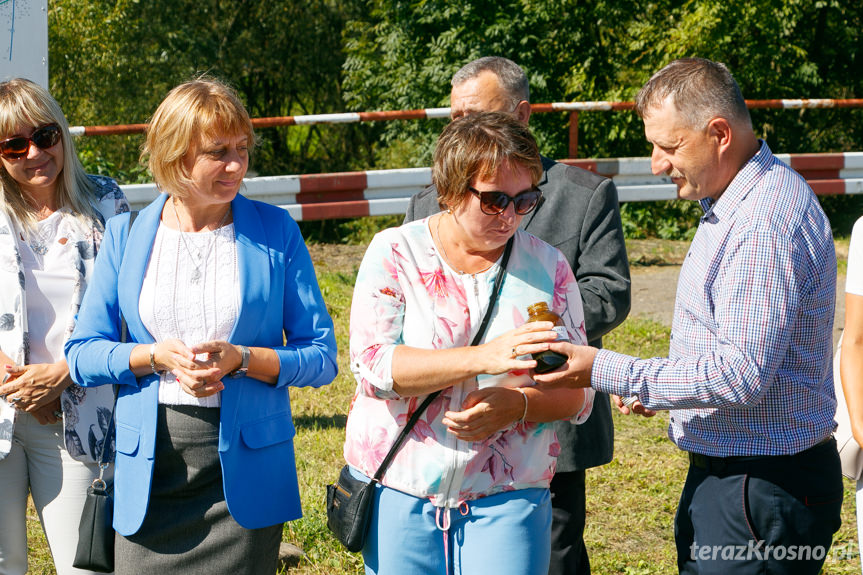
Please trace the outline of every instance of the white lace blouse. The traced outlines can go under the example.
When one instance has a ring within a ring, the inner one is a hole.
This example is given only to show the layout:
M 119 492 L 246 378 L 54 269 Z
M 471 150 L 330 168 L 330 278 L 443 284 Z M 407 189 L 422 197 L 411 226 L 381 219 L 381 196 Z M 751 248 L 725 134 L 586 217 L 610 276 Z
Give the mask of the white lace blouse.
M 238 316 L 240 295 L 237 255 L 233 223 L 214 230 L 194 233 L 177 231 L 160 222 L 143 282 L 139 303 L 139 313 L 144 325 L 158 343 L 175 337 L 189 346 L 213 340 L 227 340 Z M 185 392 L 170 372 L 163 372 L 159 383 L 159 403 L 171 405 L 197 405 L 207 407 L 220 407 L 220 393 L 204 398 L 197 398 Z

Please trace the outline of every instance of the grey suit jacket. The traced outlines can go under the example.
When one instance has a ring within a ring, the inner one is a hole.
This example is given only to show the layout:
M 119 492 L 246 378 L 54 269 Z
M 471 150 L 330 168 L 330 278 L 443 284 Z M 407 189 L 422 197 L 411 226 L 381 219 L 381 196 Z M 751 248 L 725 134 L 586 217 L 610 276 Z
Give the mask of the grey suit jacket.
M 616 187 L 611 180 L 582 169 L 566 165 L 543 157 L 544 173 L 539 185 L 543 193 L 543 200 L 536 210 L 522 219 L 522 228 L 561 250 L 571 265 L 579 286 L 584 307 L 585 325 L 590 345 L 602 347 L 602 337 L 622 322 L 629 312 L 631 295 L 629 269 L 620 217 Z M 608 463 L 613 458 L 613 432 L 610 403 L 606 394 L 597 393 L 592 415 L 579 427 L 566 422 L 556 422 L 556 429 L 561 446 L 557 468 L 559 472 L 575 471 Z M 410 199 L 405 222 L 423 218 L 440 211 L 436 188 L 432 185 Z

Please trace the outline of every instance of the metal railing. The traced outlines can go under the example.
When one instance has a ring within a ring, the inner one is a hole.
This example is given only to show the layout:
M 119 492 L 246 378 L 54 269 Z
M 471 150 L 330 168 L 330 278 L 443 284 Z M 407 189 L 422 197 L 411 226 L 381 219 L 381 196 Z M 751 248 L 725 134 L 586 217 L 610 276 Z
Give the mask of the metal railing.
M 256 128 L 265 128 L 282 126 L 387 121 L 396 120 L 441 119 L 449 118 L 450 107 L 412 110 L 359 112 L 256 118 L 251 121 Z M 634 109 L 634 102 L 593 101 L 595 102 L 564 102 L 531 104 L 531 113 L 569 112 L 569 134 L 568 157 L 573 159 L 578 157 L 579 113 L 589 111 L 625 111 Z M 751 109 L 813 109 L 836 108 L 863 108 L 863 99 L 770 99 L 766 100 L 746 100 L 747 106 Z M 71 128 L 73 134 L 89 136 L 122 135 L 141 133 L 146 129 L 146 124 L 128 124 L 105 126 L 76 126 Z

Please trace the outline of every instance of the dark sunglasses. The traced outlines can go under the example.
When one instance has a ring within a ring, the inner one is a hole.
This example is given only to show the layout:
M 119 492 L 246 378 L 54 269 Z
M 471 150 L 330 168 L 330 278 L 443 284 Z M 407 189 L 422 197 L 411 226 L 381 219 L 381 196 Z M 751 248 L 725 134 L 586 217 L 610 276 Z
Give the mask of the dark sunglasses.
M 0 156 L 12 160 L 16 160 L 24 157 L 27 155 L 31 143 L 40 149 L 47 149 L 57 145 L 61 137 L 61 131 L 58 125 L 54 124 L 49 124 L 34 131 L 29 137 L 17 136 L 0 141 Z
M 542 196 L 542 192 L 536 187 L 518 194 L 512 197 L 501 191 L 484 191 L 480 192 L 471 186 L 468 186 L 468 190 L 479 198 L 482 212 L 487 215 L 498 215 L 503 213 L 512 202 L 514 206 L 515 213 L 519 215 L 525 215 L 534 210 Z

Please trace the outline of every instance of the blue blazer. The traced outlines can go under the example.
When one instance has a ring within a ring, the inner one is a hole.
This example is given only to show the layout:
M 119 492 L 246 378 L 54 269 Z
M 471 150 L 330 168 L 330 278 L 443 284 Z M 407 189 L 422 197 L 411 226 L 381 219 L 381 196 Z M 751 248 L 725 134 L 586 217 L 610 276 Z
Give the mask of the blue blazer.
M 247 377 L 224 380 L 225 388 L 221 393 L 219 449 L 226 503 L 234 519 L 245 528 L 261 528 L 301 517 L 301 510 L 293 447 L 294 428 L 290 409 L 289 386 L 322 386 L 332 381 L 336 374 L 336 344 L 332 322 L 319 290 L 312 262 L 296 223 L 285 210 L 238 195 L 232 202 L 241 292 L 239 315 L 229 341 L 235 344 L 273 348 L 280 359 L 280 373 L 275 386 Z M 166 195 L 162 194 L 139 214 L 127 239 L 128 213 L 110 219 L 77 320 L 76 327 L 65 348 L 72 379 L 81 386 L 120 384 L 116 412 L 116 447 L 114 528 L 125 537 L 138 532 L 148 508 L 153 470 L 158 398 L 158 376 L 135 377 L 128 367 L 132 348 L 155 341 L 142 323 L 138 311 L 141 288 Z M 128 343 L 119 343 L 121 312 L 128 325 Z

